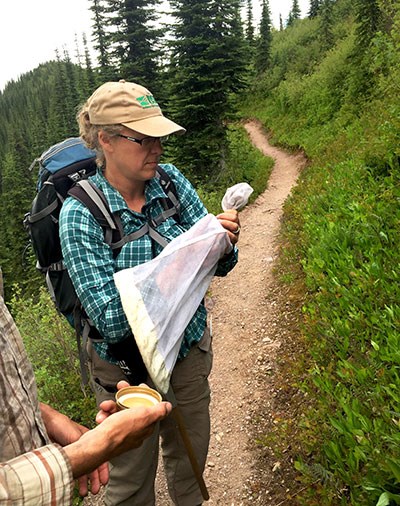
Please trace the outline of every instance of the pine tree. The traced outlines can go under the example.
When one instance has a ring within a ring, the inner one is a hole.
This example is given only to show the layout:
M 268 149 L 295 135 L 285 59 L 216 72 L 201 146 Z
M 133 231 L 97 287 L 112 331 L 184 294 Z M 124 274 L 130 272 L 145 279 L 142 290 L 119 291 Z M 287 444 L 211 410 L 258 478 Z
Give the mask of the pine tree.
M 297 19 L 300 19 L 301 13 L 299 5 L 298 0 L 293 0 L 292 7 L 289 13 L 288 19 L 287 22 L 287 26 L 291 26 Z
M 279 15 L 279 30 L 282 31 L 283 31 L 284 27 L 283 26 L 283 21 L 281 13 Z
M 262 5 L 262 10 L 260 24 L 259 36 L 257 44 L 255 63 L 256 70 L 259 74 L 263 72 L 268 68 L 270 64 L 271 48 L 272 34 L 271 29 L 271 17 L 269 5 L 269 0 L 263 0 Z
M 111 35 L 112 46 L 111 57 L 120 78 L 131 80 L 151 89 L 155 96 L 160 96 L 160 88 L 158 84 L 158 59 L 160 54 L 157 48 L 160 31 L 154 26 L 156 18 L 155 7 L 157 0 L 126 0 L 122 2 L 118 0 L 107 0 L 108 8 L 111 17 L 113 28 Z
M 358 24 L 356 33 L 357 35 L 357 44 L 359 49 L 364 50 L 368 47 L 372 39 L 381 26 L 382 22 L 382 14 L 378 0 L 355 0 L 356 16 L 356 20 Z
M 254 43 L 254 32 L 253 19 L 253 15 L 252 0 L 247 0 L 247 9 L 246 30 L 246 39 L 251 47 Z
M 175 25 L 174 39 L 171 45 L 172 52 L 171 65 L 171 100 L 169 104 L 169 114 L 180 124 L 187 128 L 187 134 L 176 139 L 175 154 L 186 172 L 205 181 L 209 176 L 217 177 L 224 164 L 224 155 L 226 147 L 226 122 L 233 110 L 232 95 L 245 87 L 244 76 L 247 65 L 243 31 L 240 16 L 240 0 L 225 2 L 213 0 L 172 0 L 173 14 L 177 21 Z
M 292 15 L 294 20 L 300 19 L 301 13 L 298 0 L 293 0 L 292 9 Z
M 353 52 L 351 56 L 353 61 L 352 71 L 349 78 L 350 90 L 354 102 L 359 101 L 361 96 L 364 100 L 375 87 L 377 75 L 372 71 L 370 62 L 371 54 L 369 47 L 376 33 L 383 28 L 383 18 L 379 0 L 356 0 L 354 5 L 357 25 L 356 28 L 356 40 Z
M 106 0 L 90 0 L 91 3 L 90 8 L 93 14 L 93 34 L 94 48 L 97 52 L 98 55 L 99 71 L 102 81 L 106 82 L 114 79 L 115 71 L 110 60 L 109 48 L 111 47 L 111 35 L 106 31 L 109 23 L 107 15 L 107 9 L 105 4 Z
M 82 40 L 84 45 L 84 53 L 81 52 L 81 50 L 78 39 L 75 37 L 75 45 L 76 49 L 75 56 L 77 62 L 76 71 L 76 81 L 78 96 L 79 103 L 83 103 L 91 93 L 94 88 L 93 83 L 89 84 L 90 70 L 91 65 L 89 51 L 87 45 L 86 37 L 84 35 Z M 89 66 L 89 69 L 86 67 Z
M 76 108 L 79 102 L 79 95 L 77 87 L 77 66 L 73 64 L 67 51 L 64 51 L 63 60 L 57 51 L 58 72 L 55 78 L 54 92 L 52 96 L 51 110 L 49 112 L 48 124 L 52 125 L 48 135 L 50 144 L 59 142 L 63 139 L 77 134 L 77 124 L 75 114 Z
M 308 16 L 310 19 L 315 17 L 318 15 L 322 0 L 310 0 L 310 8 L 308 14 Z
M 86 77 L 88 88 L 88 93 L 84 95 L 86 99 L 89 95 L 95 88 L 97 84 L 97 77 L 93 67 L 92 61 L 90 53 L 87 42 L 87 39 L 85 35 L 83 35 L 84 59 L 86 73 Z
M 333 13 L 333 8 L 334 0 L 322 0 L 319 8 L 320 24 L 319 36 L 320 38 L 322 47 L 326 50 L 330 49 L 334 43 L 334 37 L 332 29 L 334 24 Z

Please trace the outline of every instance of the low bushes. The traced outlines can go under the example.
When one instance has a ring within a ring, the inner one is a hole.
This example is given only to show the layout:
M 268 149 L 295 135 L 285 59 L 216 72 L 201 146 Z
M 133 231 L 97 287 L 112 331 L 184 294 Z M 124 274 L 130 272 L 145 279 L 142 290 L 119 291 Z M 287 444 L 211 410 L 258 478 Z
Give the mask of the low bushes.
M 254 90 L 258 109 L 249 104 L 246 114 L 259 118 L 272 132 L 274 141 L 285 146 L 302 147 L 311 159 L 286 207 L 285 218 L 285 241 L 288 264 L 285 279 L 290 280 L 291 262 L 301 262 L 308 300 L 304 306 L 304 336 L 307 340 L 311 357 L 299 359 L 298 379 L 308 393 L 311 407 L 302 420 L 297 437 L 303 450 L 297 457 L 296 467 L 302 473 L 303 489 L 296 499 L 303 505 L 330 505 L 384 506 L 400 504 L 400 292 L 399 284 L 400 177 L 399 66 L 399 40 L 400 8 L 392 2 L 393 14 L 385 32 L 377 33 L 364 55 L 357 53 L 354 27 L 331 48 L 311 72 L 300 74 L 297 65 L 286 64 L 284 79 L 271 90 L 266 87 L 267 75 Z M 389 9 L 388 3 L 378 2 L 382 9 Z
M 298 464 L 298 469 L 313 477 L 312 470 L 317 462 L 332 479 L 330 491 L 324 490 L 325 504 L 376 504 L 380 497 L 391 497 L 395 501 L 400 501 L 399 487 L 400 409 L 399 373 L 400 369 L 400 335 L 399 331 L 400 303 L 399 273 L 400 255 L 397 245 L 400 225 L 400 211 L 398 205 L 400 194 L 395 175 L 378 179 L 372 178 L 365 166 L 348 161 L 328 168 L 311 167 L 291 202 L 302 221 L 302 261 L 306 282 L 310 295 L 304 308 L 305 326 L 314 363 L 309 367 L 309 378 L 304 387 L 316 397 L 315 409 L 308 415 L 312 421 L 308 429 L 314 433 L 313 437 L 304 435 L 304 446 L 307 440 L 313 441 L 313 447 L 308 447 Z M 304 504 L 308 504 L 314 492 L 310 486 Z M 298 233 L 290 239 L 298 244 Z M 316 436 L 319 441 L 317 451 L 315 445 Z
M 257 149 L 252 145 L 246 132 L 242 125 L 238 124 L 233 124 L 229 126 L 228 137 L 230 150 L 225 165 L 225 171 L 221 173 L 215 190 L 211 190 L 207 187 L 202 186 L 198 186 L 197 190 L 201 198 L 205 204 L 209 212 L 215 214 L 222 213 L 221 202 L 227 188 L 241 182 L 246 182 L 251 185 L 254 191 L 250 197 L 250 202 L 254 201 L 257 196 L 265 190 L 268 180 L 268 178 L 273 166 L 273 160 L 265 156 Z
M 67 415 L 76 421 L 88 427 L 94 426 L 94 419 L 97 412 L 94 397 L 88 388 L 81 389 L 80 370 L 75 333 L 64 317 L 58 315 L 46 289 L 41 288 L 37 302 L 30 298 L 23 298 L 17 289 L 9 305 L 14 318 L 22 336 L 29 357 L 33 365 L 38 388 L 39 400 L 48 404 Z

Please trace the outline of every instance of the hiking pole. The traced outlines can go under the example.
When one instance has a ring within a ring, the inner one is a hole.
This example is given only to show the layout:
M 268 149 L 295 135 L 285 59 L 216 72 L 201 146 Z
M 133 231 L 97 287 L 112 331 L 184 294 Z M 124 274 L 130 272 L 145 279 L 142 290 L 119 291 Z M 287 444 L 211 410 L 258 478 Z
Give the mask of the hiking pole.
M 207 501 L 209 500 L 209 495 L 196 457 L 189 437 L 187 432 L 182 414 L 180 409 L 177 403 L 174 393 L 170 387 L 168 392 L 165 397 L 167 401 L 172 402 L 173 408 L 171 413 L 175 420 L 177 424 L 180 433 L 192 467 L 195 477 L 197 481 L 204 500 Z
M 184 422 L 180 409 L 177 405 L 172 411 L 175 421 L 176 421 L 180 432 L 192 466 L 193 471 L 197 481 L 202 494 L 204 500 L 209 500 L 209 495 L 201 472 L 188 435 L 185 427 Z

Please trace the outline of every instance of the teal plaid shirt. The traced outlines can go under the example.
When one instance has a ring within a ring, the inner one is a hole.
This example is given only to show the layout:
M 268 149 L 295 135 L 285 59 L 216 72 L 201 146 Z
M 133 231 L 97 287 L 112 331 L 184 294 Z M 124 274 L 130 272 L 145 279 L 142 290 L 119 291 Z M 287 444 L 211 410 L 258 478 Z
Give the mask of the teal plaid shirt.
M 108 343 L 120 342 L 129 335 L 130 330 L 113 277 L 115 272 L 141 264 L 150 260 L 161 252 L 162 247 L 145 235 L 124 245 L 115 260 L 111 248 L 105 243 L 102 229 L 86 206 L 70 196 L 65 202 L 60 213 L 60 237 L 64 261 L 78 296 L 85 310 L 104 339 L 104 342 L 93 343 L 100 357 L 111 362 L 115 362 L 108 352 Z M 154 218 L 164 210 L 160 202 L 165 196 L 157 177 L 146 182 L 145 192 L 146 202 L 141 213 L 130 210 L 121 194 L 112 187 L 99 170 L 91 179 L 103 192 L 109 204 L 111 211 L 119 213 L 125 233 L 129 234 L 138 230 L 147 222 L 148 218 Z M 171 217 L 157 227 L 157 231 L 169 241 L 180 235 L 208 213 L 189 181 L 171 164 L 161 165 L 175 184 L 181 206 L 180 224 Z M 201 304 L 186 328 L 178 359 L 185 358 L 193 344 L 200 340 L 204 332 L 207 315 L 205 307 Z M 219 262 L 216 275 L 225 276 L 237 262 L 237 252 L 236 247 L 232 254 Z

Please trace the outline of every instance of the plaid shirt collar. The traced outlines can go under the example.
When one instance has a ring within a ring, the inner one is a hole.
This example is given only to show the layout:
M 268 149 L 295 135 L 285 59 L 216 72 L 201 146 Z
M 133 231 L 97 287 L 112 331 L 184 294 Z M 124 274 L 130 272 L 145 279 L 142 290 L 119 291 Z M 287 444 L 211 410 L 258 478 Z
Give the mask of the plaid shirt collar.
M 108 181 L 103 174 L 102 169 L 98 169 L 95 175 L 91 178 L 96 185 L 104 194 L 107 201 L 108 201 L 111 212 L 123 211 L 124 210 L 129 209 L 123 197 Z M 145 191 L 146 203 L 150 203 L 158 199 L 162 199 L 166 197 L 157 176 L 145 182 Z

